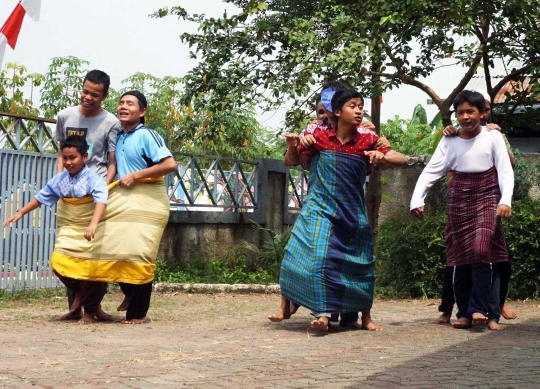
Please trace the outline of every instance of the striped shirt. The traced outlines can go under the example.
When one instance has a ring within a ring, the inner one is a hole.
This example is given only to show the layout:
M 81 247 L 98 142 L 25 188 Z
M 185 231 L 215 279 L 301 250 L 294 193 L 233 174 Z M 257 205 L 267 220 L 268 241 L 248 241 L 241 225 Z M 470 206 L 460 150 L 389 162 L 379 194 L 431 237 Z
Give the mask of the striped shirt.
M 145 169 L 157 164 L 164 159 L 172 156 L 163 139 L 157 132 L 140 124 L 127 133 L 121 133 L 118 138 L 116 149 L 117 170 L 119 178 L 131 173 Z

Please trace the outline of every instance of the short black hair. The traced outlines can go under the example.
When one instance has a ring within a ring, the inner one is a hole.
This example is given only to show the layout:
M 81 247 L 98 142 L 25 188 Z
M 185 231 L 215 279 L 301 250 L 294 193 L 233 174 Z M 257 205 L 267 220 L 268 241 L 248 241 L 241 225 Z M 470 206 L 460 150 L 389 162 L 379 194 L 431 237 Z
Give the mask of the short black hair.
M 95 69 L 88 72 L 85 77 L 83 83 L 84 85 L 84 82 L 89 81 L 94 84 L 100 84 L 104 86 L 104 95 L 107 95 L 109 89 L 110 83 L 110 78 L 108 74 L 100 70 Z
M 146 99 L 144 95 L 139 91 L 135 90 L 131 90 L 124 93 L 120 98 L 120 101 L 124 96 L 129 95 L 131 95 L 137 98 L 139 107 L 141 110 L 146 109 L 147 109 L 148 104 Z M 140 124 L 145 124 L 145 118 L 143 115 L 140 119 Z
M 336 110 L 341 110 L 347 101 L 357 98 L 361 99 L 363 105 L 364 103 L 364 99 L 362 95 L 357 91 L 353 89 L 344 89 L 336 92 L 331 101 L 332 111 L 336 113 Z
M 466 102 L 475 107 L 478 108 L 479 112 L 482 113 L 485 111 L 485 104 L 486 100 L 482 94 L 478 92 L 469 90 L 463 90 L 454 98 L 453 104 L 454 110 L 457 110 L 458 106 L 465 102 Z
M 63 150 L 66 148 L 74 148 L 79 152 L 81 156 L 84 156 L 88 151 L 88 144 L 83 136 L 77 135 L 71 135 L 67 137 L 66 138 L 63 143 L 61 149 Z

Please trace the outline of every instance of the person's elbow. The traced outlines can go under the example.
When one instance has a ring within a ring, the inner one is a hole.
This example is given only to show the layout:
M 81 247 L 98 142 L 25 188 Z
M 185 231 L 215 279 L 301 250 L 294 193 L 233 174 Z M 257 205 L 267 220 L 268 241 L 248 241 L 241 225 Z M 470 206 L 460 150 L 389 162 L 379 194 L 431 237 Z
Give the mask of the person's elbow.
M 393 150 L 392 150 L 385 154 L 385 161 L 392 165 L 393 166 L 403 166 L 407 164 L 408 160 L 406 156 L 400 153 Z
M 176 161 L 175 161 L 173 157 L 168 157 L 162 161 L 162 164 L 163 168 L 167 174 L 176 171 L 177 167 Z
M 286 158 L 284 160 L 284 165 L 288 167 L 292 167 L 297 166 L 299 162 L 293 163 L 295 162 L 290 160 Z

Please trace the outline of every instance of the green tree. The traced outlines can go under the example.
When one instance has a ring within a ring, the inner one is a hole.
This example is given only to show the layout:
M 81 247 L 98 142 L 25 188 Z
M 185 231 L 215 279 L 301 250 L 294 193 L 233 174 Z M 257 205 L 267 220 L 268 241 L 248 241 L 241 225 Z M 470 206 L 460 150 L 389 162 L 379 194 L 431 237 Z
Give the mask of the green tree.
M 507 81 L 535 71 L 540 62 L 539 0 L 456 0 L 449 1 L 406 0 L 398 2 L 335 0 L 300 1 L 296 0 L 224 0 L 240 8 L 238 15 L 208 18 L 203 15 L 189 15 L 182 6 L 159 10 L 152 16 L 161 17 L 171 14 L 200 25 L 198 32 L 181 34 L 181 39 L 193 48 L 192 57 L 201 60 L 187 77 L 187 91 L 191 93 L 213 91 L 223 107 L 238 106 L 253 101 L 274 109 L 287 100 L 294 101 L 286 119 L 289 126 L 294 128 L 305 115 L 305 108 L 310 106 L 317 89 L 325 80 L 341 78 L 375 96 L 383 91 L 406 83 L 424 91 L 440 109 L 443 124 L 450 124 L 451 104 L 455 96 L 463 89 L 481 66 L 486 77 L 488 93 L 494 97 Z M 455 64 L 464 67 L 466 71 L 463 78 L 454 82 L 455 87 L 448 96 L 441 96 L 421 79 L 446 64 L 440 61 L 451 57 Z M 508 71 L 508 75 L 494 84 L 490 74 L 495 58 L 501 58 L 507 63 L 517 59 L 523 66 Z M 414 45 L 420 45 L 419 50 L 414 50 Z
M 112 113 L 116 113 L 117 102 L 124 91 L 136 89 L 144 93 L 148 103 L 148 112 L 146 116 L 146 125 L 158 131 L 165 139 L 171 150 L 244 159 L 278 156 L 276 136 L 261 126 L 256 118 L 256 113 L 252 107 L 248 106 L 223 111 L 214 105 L 214 100 L 207 95 L 197 95 L 189 98 L 184 91 L 183 79 L 169 76 L 162 78 L 143 73 L 136 73 L 121 82 L 124 87 L 117 91 L 112 89 L 105 103 L 105 108 Z
M 9 113 L 32 116 L 39 115 L 39 110 L 34 106 L 32 98 L 33 98 L 34 88 L 38 87 L 43 83 L 44 77 L 40 74 L 35 73 L 27 74 L 27 70 L 23 65 L 16 63 L 6 63 L 5 67 L 0 73 L 0 111 Z
M 443 134 L 439 126 L 436 125 L 440 122 L 440 115 L 438 115 L 428 124 L 427 114 L 425 110 L 421 105 L 417 105 L 414 109 L 412 119 L 408 120 L 401 119 L 397 116 L 385 123 L 381 125 L 381 134 L 387 138 L 392 145 L 392 148 L 406 155 L 416 155 L 433 154 Z
M 41 109 L 45 117 L 50 118 L 54 118 L 59 111 L 70 106 L 78 105 L 80 100 L 80 93 L 84 78 L 88 70 L 86 67 L 90 62 L 72 56 L 66 57 L 57 57 L 52 59 L 47 72 L 44 77 L 44 83 L 41 92 Z
M 282 142 L 277 142 L 277 135 L 267 130 L 258 123 L 253 106 L 247 106 L 228 111 L 220 111 L 210 102 L 215 101 L 206 96 L 186 97 L 183 78 L 167 76 L 162 78 L 139 72 L 122 81 L 123 87 L 119 90 L 109 88 L 109 97 L 104 103 L 104 108 L 115 115 L 119 97 L 127 90 L 137 89 L 144 93 L 148 101 L 148 112 L 146 116 L 146 125 L 158 131 L 165 139 L 172 151 L 182 151 L 246 159 L 262 157 L 281 157 Z M 53 58 L 45 75 L 34 73 L 28 74 L 24 66 L 14 63 L 7 63 L 4 70 L 0 71 L 0 111 L 33 116 L 55 117 L 59 111 L 69 106 L 79 105 L 80 92 L 89 62 L 72 56 Z M 38 86 L 42 104 L 33 103 L 37 99 L 34 93 Z M 6 119 L 5 125 L 9 125 L 10 119 Z

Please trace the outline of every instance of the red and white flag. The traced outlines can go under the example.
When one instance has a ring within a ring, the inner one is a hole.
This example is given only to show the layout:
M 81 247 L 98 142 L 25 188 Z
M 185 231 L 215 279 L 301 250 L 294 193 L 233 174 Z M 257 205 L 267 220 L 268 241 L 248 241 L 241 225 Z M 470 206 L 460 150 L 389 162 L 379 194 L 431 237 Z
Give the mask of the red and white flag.
M 0 71 L 2 68 L 3 59 L 7 43 L 13 49 L 15 49 L 18 37 L 23 21 L 25 14 L 28 14 L 33 20 L 38 21 L 40 14 L 41 0 L 19 0 L 19 2 L 0 30 Z

